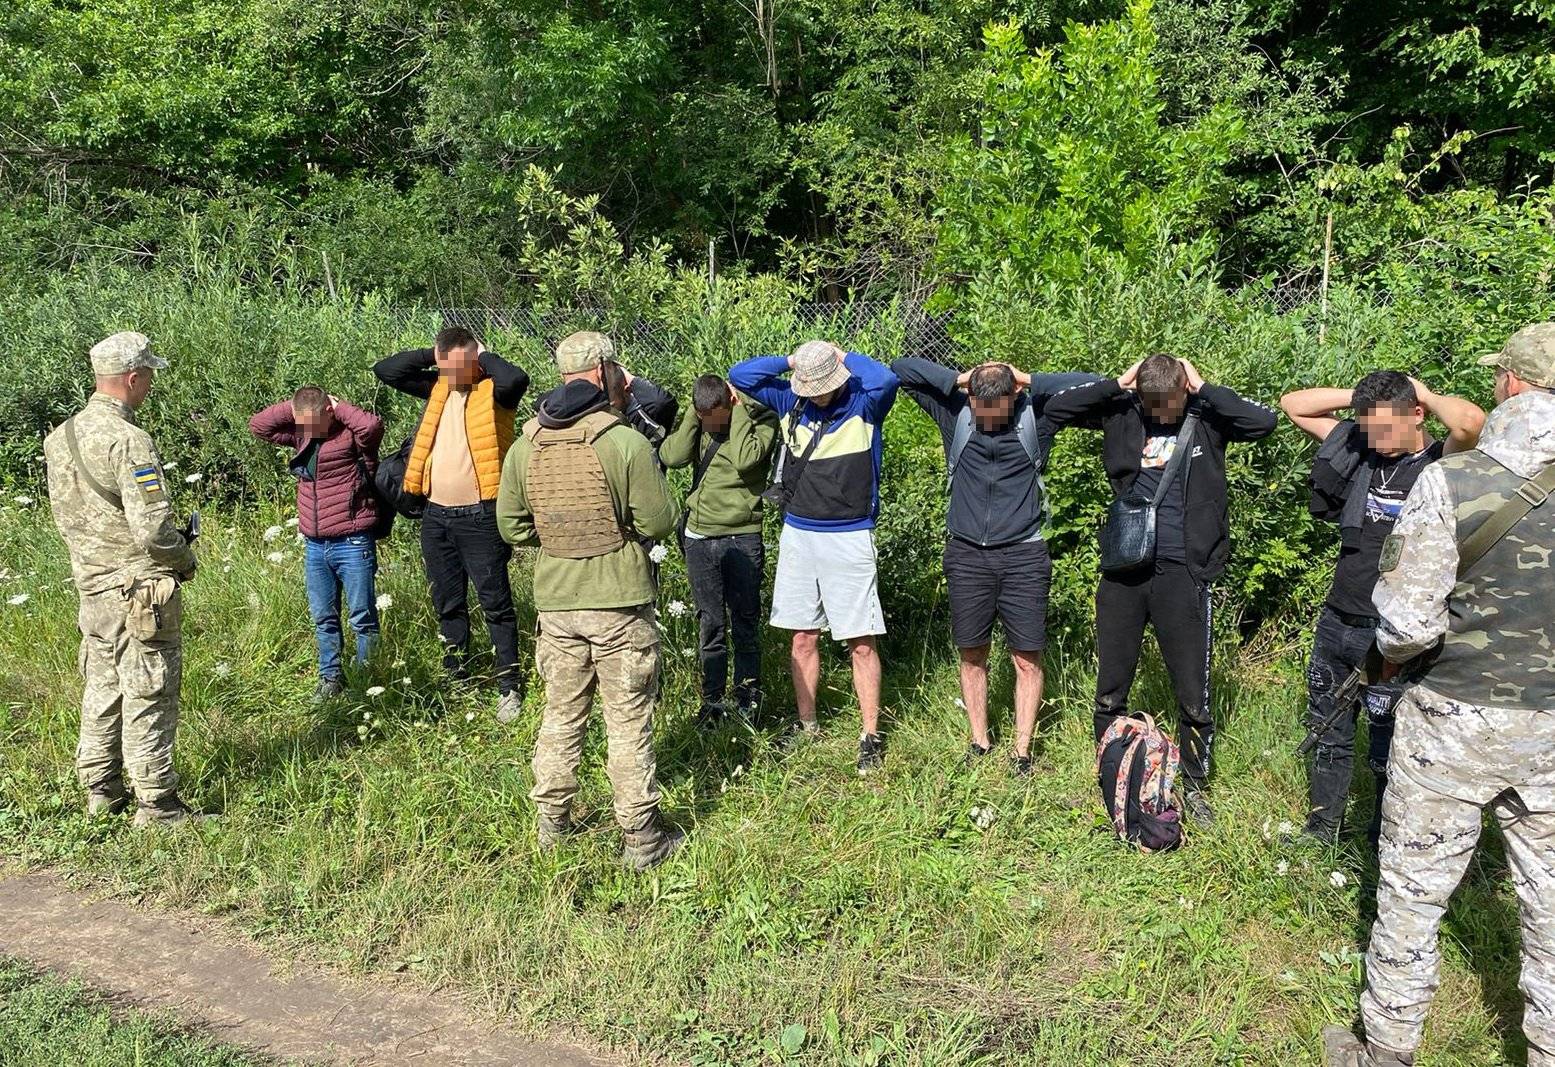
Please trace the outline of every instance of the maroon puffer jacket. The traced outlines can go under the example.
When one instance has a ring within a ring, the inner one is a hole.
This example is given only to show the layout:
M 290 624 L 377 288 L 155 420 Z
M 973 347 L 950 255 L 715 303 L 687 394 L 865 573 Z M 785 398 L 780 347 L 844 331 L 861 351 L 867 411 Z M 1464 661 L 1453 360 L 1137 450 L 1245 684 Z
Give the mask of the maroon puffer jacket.
M 368 484 L 377 465 L 379 447 L 384 431 L 382 419 L 350 404 L 336 401 L 332 428 L 319 446 L 314 477 L 299 476 L 297 502 L 300 533 L 310 538 L 330 538 L 367 533 L 377 521 L 377 501 Z M 294 450 L 291 466 L 294 471 L 303 470 L 305 442 L 294 422 L 290 401 L 284 401 L 258 412 L 249 422 L 250 431 L 264 441 Z M 368 475 L 364 482 L 363 465 Z

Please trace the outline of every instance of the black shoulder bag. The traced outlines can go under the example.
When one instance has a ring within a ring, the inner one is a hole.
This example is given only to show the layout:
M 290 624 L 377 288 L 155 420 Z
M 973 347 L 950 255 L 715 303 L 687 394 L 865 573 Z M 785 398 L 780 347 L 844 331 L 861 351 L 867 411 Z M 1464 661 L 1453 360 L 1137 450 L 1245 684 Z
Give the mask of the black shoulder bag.
M 1170 486 L 1191 454 L 1197 415 L 1188 414 L 1178 434 L 1175 450 L 1163 473 L 1153 497 L 1148 500 L 1135 497 L 1118 498 L 1109 506 L 1106 519 L 1100 534 L 1100 566 L 1104 574 L 1120 574 L 1134 571 L 1154 562 L 1157 538 L 1157 515 L 1159 506 Z
M 696 493 L 711 463 L 721 447 L 722 441 L 714 437 L 712 442 L 704 451 L 693 474 L 690 490 L 687 495 L 686 506 L 683 510 L 677 528 L 677 541 L 684 556 L 687 542 L 686 532 L 689 521 L 691 505 L 691 496 Z M 698 442 L 702 435 L 700 427 L 697 432 Z
M 828 433 L 834 421 L 834 417 L 829 417 L 814 431 L 804 450 L 793 463 L 788 462 L 794 459 L 789 443 L 793 440 L 794 431 L 799 419 L 799 405 L 790 411 L 782 450 L 773 484 L 761 494 L 762 499 L 778 507 L 780 516 L 785 515 L 795 492 L 821 439 Z

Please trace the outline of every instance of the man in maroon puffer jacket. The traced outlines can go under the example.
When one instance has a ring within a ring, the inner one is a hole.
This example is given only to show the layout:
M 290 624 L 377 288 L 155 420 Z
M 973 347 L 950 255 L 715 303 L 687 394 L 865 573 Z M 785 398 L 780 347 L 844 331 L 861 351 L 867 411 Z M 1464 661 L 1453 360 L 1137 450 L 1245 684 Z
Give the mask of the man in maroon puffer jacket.
M 375 586 L 376 548 L 372 533 L 379 518 L 379 504 L 370 486 L 384 429 L 381 418 L 334 398 L 315 386 L 304 386 L 288 400 L 263 409 L 250 420 L 250 431 L 266 442 L 294 450 L 287 467 L 298 480 L 297 509 L 300 532 L 305 542 L 305 581 L 311 616 L 316 630 L 320 676 L 315 698 L 325 701 L 343 691 L 342 640 L 340 601 L 343 590 L 356 642 L 356 663 L 365 662 L 379 633 Z

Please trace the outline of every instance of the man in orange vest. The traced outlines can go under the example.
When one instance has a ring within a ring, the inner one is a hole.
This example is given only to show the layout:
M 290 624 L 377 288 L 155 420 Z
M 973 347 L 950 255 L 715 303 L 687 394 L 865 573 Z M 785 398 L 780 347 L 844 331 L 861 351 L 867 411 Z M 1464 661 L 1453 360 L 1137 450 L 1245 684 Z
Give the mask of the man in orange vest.
M 512 550 L 497 531 L 495 505 L 503 460 L 513 441 L 515 410 L 529 385 L 525 371 L 487 350 L 467 328 L 452 325 L 437 333 L 433 347 L 402 352 L 376 363 L 374 373 L 385 385 L 425 401 L 406 466 L 404 492 L 426 499 L 421 531 L 421 547 L 445 652 L 444 667 L 457 677 L 467 677 L 466 659 L 469 636 L 468 585 L 473 583 L 495 649 L 494 671 L 501 694 L 497 714 L 500 721 L 511 722 L 519 716 L 522 702 L 517 647 L 517 624 L 508 571 Z

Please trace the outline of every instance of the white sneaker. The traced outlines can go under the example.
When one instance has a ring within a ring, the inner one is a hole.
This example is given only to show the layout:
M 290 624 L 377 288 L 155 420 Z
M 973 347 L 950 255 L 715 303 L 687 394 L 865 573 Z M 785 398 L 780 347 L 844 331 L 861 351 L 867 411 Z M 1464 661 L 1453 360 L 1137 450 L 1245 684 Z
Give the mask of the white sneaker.
M 502 695 L 497 705 L 496 718 L 501 724 L 511 724 L 522 715 L 523 696 L 516 690 Z

